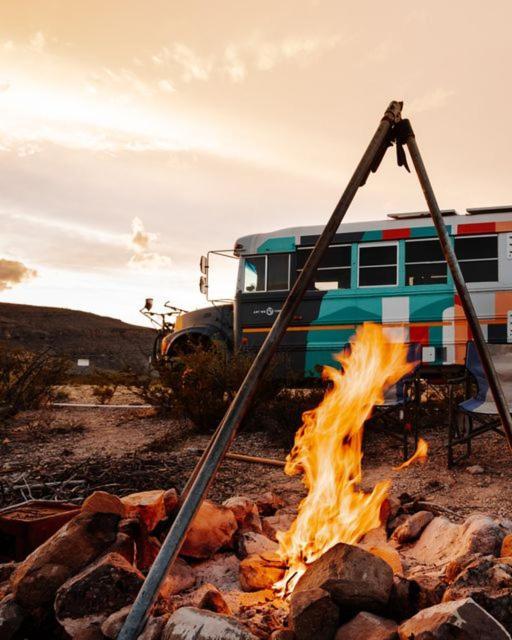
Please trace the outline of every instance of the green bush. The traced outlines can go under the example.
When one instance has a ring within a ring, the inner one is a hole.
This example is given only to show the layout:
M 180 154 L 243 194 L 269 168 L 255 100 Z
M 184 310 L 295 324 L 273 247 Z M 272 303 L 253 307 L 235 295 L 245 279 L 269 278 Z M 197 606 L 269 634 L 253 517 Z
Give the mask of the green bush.
M 252 362 L 253 355 L 243 352 L 233 353 L 222 343 L 215 343 L 209 348 L 196 348 L 174 360 L 172 368 L 161 368 L 157 378 L 147 377 L 138 379 L 135 387 L 145 401 L 158 407 L 160 413 L 169 413 L 176 417 L 189 418 L 200 431 L 210 431 L 216 427 L 236 394 Z M 243 427 L 253 429 L 266 429 L 271 427 L 281 434 L 294 433 L 300 424 L 302 412 L 315 406 L 322 390 L 294 390 L 297 379 L 282 356 L 274 358 L 260 381 L 249 415 Z

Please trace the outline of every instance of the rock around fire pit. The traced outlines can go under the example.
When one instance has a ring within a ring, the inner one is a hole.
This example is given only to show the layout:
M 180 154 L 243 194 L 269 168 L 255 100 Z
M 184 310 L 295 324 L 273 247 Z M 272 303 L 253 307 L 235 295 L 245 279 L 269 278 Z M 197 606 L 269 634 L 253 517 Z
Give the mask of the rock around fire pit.
M 404 497 L 404 501 L 389 500 L 382 511 L 384 522 L 355 545 L 337 544 L 308 566 L 288 600 L 279 598 L 271 586 L 282 578 L 286 569 L 277 553 L 276 532 L 290 525 L 295 513 L 294 506 L 271 494 L 258 497 L 235 496 L 220 506 L 208 501 L 202 506 L 185 541 L 181 554 L 164 584 L 141 640 L 310 640 L 380 640 L 511 639 L 512 624 L 512 522 L 476 515 L 459 524 L 438 515 L 439 509 Z M 82 640 L 115 640 L 177 510 L 178 496 L 174 489 L 149 491 L 120 498 L 98 491 L 83 502 L 82 511 L 22 561 L 0 565 L 0 639 L 5 640 L 52 638 Z

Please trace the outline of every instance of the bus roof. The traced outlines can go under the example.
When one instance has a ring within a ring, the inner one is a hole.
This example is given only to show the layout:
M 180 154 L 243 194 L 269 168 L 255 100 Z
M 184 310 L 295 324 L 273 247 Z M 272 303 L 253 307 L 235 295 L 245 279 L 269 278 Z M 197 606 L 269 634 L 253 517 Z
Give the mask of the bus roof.
M 343 223 L 339 226 L 335 242 L 351 242 L 389 240 L 411 237 L 416 238 L 437 236 L 428 212 L 417 212 L 401 214 L 391 214 L 390 218 L 370 221 Z M 235 244 L 235 254 L 240 255 L 252 255 L 261 253 L 294 251 L 298 245 L 312 245 L 324 229 L 322 224 L 312 226 L 290 227 L 269 232 L 244 236 L 238 239 Z M 459 215 L 453 210 L 443 211 L 449 231 L 454 235 L 461 233 L 492 233 L 498 231 L 512 231 L 512 207 L 487 207 L 478 209 L 468 209 L 468 214 Z

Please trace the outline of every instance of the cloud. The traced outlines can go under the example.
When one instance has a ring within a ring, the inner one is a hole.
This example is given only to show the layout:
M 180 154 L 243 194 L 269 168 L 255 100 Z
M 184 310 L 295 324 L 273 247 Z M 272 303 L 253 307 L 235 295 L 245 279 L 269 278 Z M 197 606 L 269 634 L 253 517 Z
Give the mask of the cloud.
M 417 113 L 434 110 L 445 106 L 448 101 L 456 93 L 452 90 L 448 90 L 441 87 L 437 87 L 418 98 L 411 101 L 408 105 L 409 111 Z
M 175 90 L 174 86 L 170 81 L 166 79 L 162 79 L 157 83 L 160 90 L 165 93 L 173 93 Z
M 32 49 L 38 53 L 41 53 L 44 49 L 46 45 L 46 39 L 44 35 L 40 30 L 34 34 L 34 36 L 30 39 L 29 44 Z
M 35 270 L 27 268 L 22 262 L 4 259 L 0 259 L 0 292 L 9 289 L 22 282 L 33 278 L 37 276 L 37 272 Z
M 239 83 L 247 77 L 250 70 L 268 71 L 280 64 L 291 61 L 304 64 L 334 48 L 341 42 L 341 35 L 335 34 L 330 36 L 314 37 L 289 37 L 277 42 L 266 41 L 256 38 L 239 43 L 228 43 L 221 52 L 202 55 L 183 43 L 176 43 L 171 47 L 164 46 L 155 54 L 150 57 L 150 62 L 159 67 L 170 67 L 186 84 L 195 81 L 208 81 L 214 76 L 228 77 L 233 83 Z
M 149 269 L 157 270 L 163 268 L 170 267 L 171 261 L 169 257 L 160 254 L 150 249 L 150 244 L 157 240 L 158 235 L 146 231 L 143 223 L 140 218 L 136 217 L 132 220 L 132 231 L 130 239 L 130 246 L 135 253 L 129 258 L 129 265 L 136 268 Z

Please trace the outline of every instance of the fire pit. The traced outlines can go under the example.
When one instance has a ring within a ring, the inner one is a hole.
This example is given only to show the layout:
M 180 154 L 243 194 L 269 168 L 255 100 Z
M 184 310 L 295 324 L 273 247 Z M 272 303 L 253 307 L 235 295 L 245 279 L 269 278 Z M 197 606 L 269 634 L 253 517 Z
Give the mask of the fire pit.
M 401 378 L 408 369 L 403 345 L 388 341 L 379 328 L 366 325 L 358 334 L 349 353 L 338 356 L 343 373 L 329 368 L 326 373 L 332 383 L 320 406 L 306 414 L 286 464 L 286 473 L 301 475 L 307 494 L 301 501 L 269 492 L 263 495 L 233 496 L 220 505 L 204 500 L 184 541 L 179 557 L 162 585 L 142 640 L 264 640 L 305 640 L 320 638 L 327 640 L 442 638 L 509 639 L 512 628 L 512 520 L 496 520 L 477 514 L 462 522 L 446 518 L 451 512 L 416 496 L 389 496 L 390 480 L 383 479 L 370 491 L 361 490 L 362 428 L 374 404 L 381 400 L 384 386 Z M 177 513 L 179 497 L 173 488 L 136 493 L 121 498 L 99 490 L 87 498 L 77 514 L 21 563 L 0 566 L 0 637 L 8 619 L 11 631 L 7 638 L 22 638 L 59 637 L 115 639 Z M 409 465 L 425 458 L 424 443 L 405 467 L 404 473 L 415 473 Z

